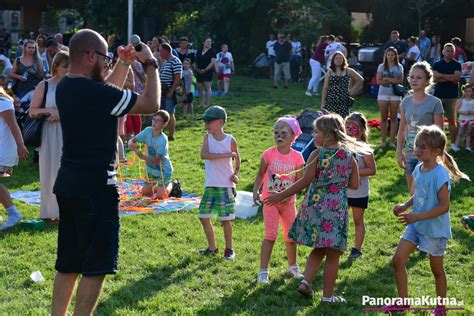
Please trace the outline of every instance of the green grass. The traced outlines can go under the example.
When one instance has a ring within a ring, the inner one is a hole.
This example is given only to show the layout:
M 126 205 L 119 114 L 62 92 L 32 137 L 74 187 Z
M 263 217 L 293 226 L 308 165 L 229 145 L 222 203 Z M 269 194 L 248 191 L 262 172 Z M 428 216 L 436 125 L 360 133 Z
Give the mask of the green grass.
M 297 283 L 283 276 L 286 266 L 286 257 L 281 237 L 277 240 L 271 262 L 271 284 L 258 286 L 255 281 L 259 266 L 260 244 L 265 232 L 261 213 L 253 219 L 233 221 L 234 245 L 237 256 L 234 262 L 224 261 L 221 257 L 203 258 L 196 254 L 196 250 L 207 246 L 196 211 L 190 212 L 122 217 L 119 274 L 108 277 L 96 314 L 100 315 L 237 314 L 243 315 L 266 314 L 301 314 L 352 315 L 361 314 L 362 294 L 377 297 L 396 297 L 396 291 L 393 271 L 390 262 L 404 228 L 391 213 L 392 206 L 408 198 L 403 172 L 396 165 L 395 152 L 376 150 L 378 173 L 371 181 L 371 197 L 366 216 L 367 231 L 363 259 L 353 262 L 347 261 L 347 253 L 342 256 L 335 293 L 344 295 L 348 302 L 345 306 L 324 306 L 320 304 L 322 277 L 320 271 L 314 281 L 317 292 L 313 300 L 304 298 L 295 291 Z M 319 99 L 306 97 L 303 84 L 291 84 L 289 90 L 272 90 L 270 81 L 237 78 L 232 81 L 232 96 L 213 98 L 213 103 L 225 106 L 228 110 L 229 120 L 224 129 L 235 136 L 239 144 L 242 162 L 239 190 L 251 191 L 261 153 L 272 144 L 272 126 L 277 117 L 286 114 L 296 114 L 305 108 L 319 109 Z M 0 315 L 48 314 L 50 306 L 54 269 L 57 227 L 49 223 L 45 230 L 37 232 L 25 230 L 18 226 L 0 234 Z M 474 258 L 473 254 L 474 234 L 463 230 L 459 221 L 461 214 L 474 213 L 474 188 L 465 180 L 452 188 L 451 221 L 454 239 L 449 242 L 445 263 L 448 280 L 448 296 L 463 300 L 467 309 L 464 313 L 474 313 Z M 170 153 L 175 169 L 174 176 L 180 179 L 187 192 L 203 193 L 204 165 L 199 154 L 204 131 L 202 122 L 182 119 L 178 119 L 177 141 L 170 143 Z M 427 257 L 417 252 L 408 261 L 410 296 L 436 295 Z M 12 190 L 39 190 L 37 165 L 28 160 L 15 169 L 13 178 L 0 180 Z M 362 111 L 371 119 L 379 117 L 375 100 L 364 97 L 358 97 L 354 109 Z M 473 157 L 460 152 L 456 157 L 461 169 L 474 178 Z M 40 210 L 17 201 L 17 205 L 26 218 L 36 218 Z M 39 269 L 47 280 L 42 285 L 32 283 L 29 278 L 30 273 Z M 311 248 L 301 246 L 298 250 L 298 261 L 303 268 Z M 215 226 L 218 243 L 223 250 L 223 231 L 220 225 Z M 379 132 L 372 130 L 370 141 L 374 144 L 379 144 Z M 349 245 L 353 244 L 353 226 L 350 224 Z

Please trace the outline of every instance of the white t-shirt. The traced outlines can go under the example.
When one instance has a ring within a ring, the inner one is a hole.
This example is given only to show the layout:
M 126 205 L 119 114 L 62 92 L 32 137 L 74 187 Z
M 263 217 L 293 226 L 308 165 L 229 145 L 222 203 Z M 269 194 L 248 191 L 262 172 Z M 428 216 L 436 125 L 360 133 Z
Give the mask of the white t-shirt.
M 474 112 L 474 99 L 472 99 L 468 101 L 463 98 L 462 100 L 461 98 L 461 106 L 459 110 L 459 112 Z M 473 121 L 474 119 L 474 115 L 467 115 L 459 114 L 459 121 Z
M 325 56 L 328 69 L 329 68 L 331 61 L 332 56 L 336 51 L 340 51 L 343 52 L 344 50 L 343 45 L 338 42 L 333 42 L 326 46 L 325 52 Z
M 206 174 L 205 187 L 223 187 L 230 188 L 235 187 L 235 184 L 230 180 L 234 172 L 232 164 L 232 158 L 221 158 L 219 159 L 205 160 L 205 170 Z M 228 153 L 232 152 L 231 145 L 233 137 L 227 133 L 225 138 L 220 141 L 216 140 L 210 133 L 207 136 L 209 148 L 209 152 L 213 154 L 219 154 Z
M 414 47 L 409 48 L 409 49 L 406 56 L 409 57 L 410 57 L 412 53 L 415 53 L 415 57 L 414 61 L 416 62 L 420 60 L 420 56 L 421 56 L 420 50 L 417 45 L 412 46 Z M 405 64 L 405 60 L 403 60 L 403 64 Z
M 292 48 L 292 55 L 297 55 L 301 56 L 301 52 L 302 46 L 301 42 L 297 41 L 293 41 L 291 42 Z
M 12 68 L 12 64 L 9 58 L 2 54 L 0 54 L 0 61 L 4 63 L 4 68 L 6 69 L 10 69 Z
M 219 72 L 223 74 L 231 74 L 232 72 L 232 67 L 233 57 L 231 53 L 230 52 L 226 52 L 226 53 L 221 52 L 217 54 L 216 62 L 219 69 Z
M 17 146 L 10 129 L 4 119 L 0 116 L 0 165 L 10 167 L 17 165 L 18 161 Z M 12 102 L 5 98 L 0 96 L 0 112 L 4 112 L 10 110 L 14 111 L 14 107 Z
M 266 42 L 267 55 L 274 56 L 276 56 L 276 53 L 275 53 L 273 45 L 278 41 L 275 40 L 270 40 Z

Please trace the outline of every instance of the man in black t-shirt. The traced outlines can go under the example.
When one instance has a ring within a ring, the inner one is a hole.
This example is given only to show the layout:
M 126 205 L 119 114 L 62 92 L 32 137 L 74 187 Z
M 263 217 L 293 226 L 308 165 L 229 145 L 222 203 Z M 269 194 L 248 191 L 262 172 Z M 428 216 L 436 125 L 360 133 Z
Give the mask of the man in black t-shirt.
M 459 86 L 458 85 L 461 78 L 461 64 L 454 59 L 454 55 L 455 47 L 451 42 L 444 45 L 442 53 L 444 58 L 437 62 L 433 66 L 433 74 L 435 83 L 434 90 L 434 96 L 435 96 L 441 99 L 443 106 L 445 115 L 448 119 L 449 129 L 451 142 L 453 145 L 456 141 L 457 133 L 456 112 L 458 97 Z
M 407 44 L 406 42 L 399 39 L 399 32 L 395 30 L 391 32 L 390 36 L 390 40 L 385 43 L 383 47 L 384 51 L 389 47 L 393 47 L 397 50 L 400 62 L 406 56 L 407 50 Z
M 115 274 L 117 270 L 119 235 L 118 193 L 115 185 L 117 169 L 117 118 L 128 114 L 149 114 L 157 111 L 160 94 L 156 60 L 147 46 L 143 44 L 140 52 L 136 52 L 132 45 L 117 48 L 119 60 L 107 79 L 103 78 L 104 68 L 108 62 L 107 43 L 96 31 L 85 29 L 76 33 L 70 40 L 70 66 L 69 73 L 58 85 L 56 92 L 56 102 L 60 117 L 64 143 L 61 164 L 53 191 L 57 197 L 59 208 L 58 244 L 56 266 L 57 272 L 54 283 L 52 309 L 52 315 L 62 315 L 66 314 L 78 275 L 82 275 L 77 290 L 74 314 L 87 315 L 92 314 L 96 306 L 103 285 L 105 274 Z M 146 66 L 147 82 L 143 95 L 138 95 L 129 90 L 122 90 L 131 62 L 136 58 Z

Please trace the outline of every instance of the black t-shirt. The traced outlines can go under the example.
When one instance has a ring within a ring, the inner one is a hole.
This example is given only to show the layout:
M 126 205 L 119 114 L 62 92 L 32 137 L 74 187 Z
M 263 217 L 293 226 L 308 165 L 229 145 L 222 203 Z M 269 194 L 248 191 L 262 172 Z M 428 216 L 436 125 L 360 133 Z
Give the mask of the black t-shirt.
M 177 48 L 176 51 L 178 55 L 178 57 L 183 64 L 184 60 L 184 59 L 189 58 L 191 60 L 191 64 L 193 64 L 195 59 L 195 53 L 190 51 L 191 50 L 187 50 L 186 53 L 180 53 L 180 52 Z
M 396 48 L 398 54 L 401 54 L 407 52 L 407 46 L 406 42 L 400 40 L 396 42 L 394 42 L 390 41 L 386 42 L 383 48 L 385 50 L 390 47 L 392 47 Z
M 59 114 L 63 136 L 63 147 L 60 167 L 53 191 L 56 195 L 63 195 L 82 196 L 99 191 L 107 185 L 115 185 L 115 178 L 117 166 L 117 118 L 128 113 L 134 105 L 138 95 L 129 90 L 122 90 L 107 84 L 83 78 L 73 78 L 65 77 L 58 85 L 56 92 L 56 102 Z
M 202 50 L 197 50 L 196 53 L 196 58 L 197 68 L 200 69 L 204 69 L 211 63 L 211 59 L 214 58 L 216 58 L 216 53 L 214 49 L 212 48 L 209 49 L 205 52 L 207 53 L 202 54 Z
M 278 41 L 273 45 L 276 56 L 276 62 L 278 63 L 289 62 L 290 55 L 292 47 L 290 43 L 286 41 L 282 44 L 281 45 Z
M 434 96 L 435 96 L 441 99 L 451 99 L 458 98 L 458 90 L 459 88 L 457 82 L 456 84 L 451 82 L 445 81 L 447 82 L 440 82 L 435 84 L 434 89 Z M 433 66 L 433 70 L 441 74 L 453 74 L 457 71 L 461 72 L 461 64 L 455 60 L 448 62 L 447 63 L 444 58 L 437 62 Z

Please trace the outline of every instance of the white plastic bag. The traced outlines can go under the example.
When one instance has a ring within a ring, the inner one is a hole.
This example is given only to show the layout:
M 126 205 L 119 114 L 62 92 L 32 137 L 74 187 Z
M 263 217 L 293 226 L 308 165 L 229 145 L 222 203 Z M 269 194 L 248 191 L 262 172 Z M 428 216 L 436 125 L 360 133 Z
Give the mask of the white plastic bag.
M 237 191 L 237 195 L 235 201 L 235 211 L 236 217 L 240 218 L 245 219 L 256 216 L 258 211 L 259 207 L 258 205 L 254 205 L 252 192 L 242 191 Z

